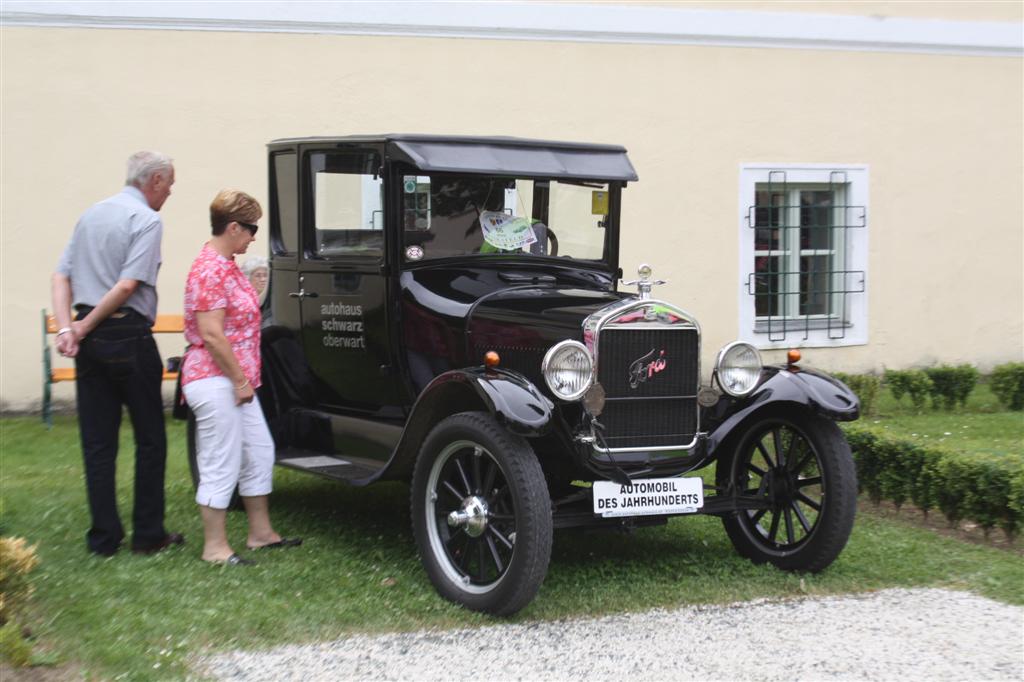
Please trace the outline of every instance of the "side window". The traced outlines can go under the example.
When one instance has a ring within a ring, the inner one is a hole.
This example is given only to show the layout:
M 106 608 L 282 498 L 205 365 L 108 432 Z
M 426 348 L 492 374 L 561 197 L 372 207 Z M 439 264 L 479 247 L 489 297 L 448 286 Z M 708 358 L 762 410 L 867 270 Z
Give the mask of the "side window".
M 271 247 L 275 255 L 295 255 L 298 250 L 298 233 L 297 158 L 294 152 L 277 153 L 273 157 L 273 171 L 271 199 Z
M 773 167 L 744 167 L 741 172 L 741 191 L 744 210 L 740 228 L 741 271 L 743 278 L 740 312 L 740 337 L 764 349 L 797 344 L 812 346 L 836 346 L 857 345 L 867 343 L 867 168 L 862 166 L 814 167 L 777 166 Z
M 311 238 L 306 250 L 308 257 L 323 258 L 352 255 L 380 258 L 383 252 L 384 218 L 383 180 L 377 173 L 380 166 L 380 156 L 374 152 L 314 152 L 309 155 L 311 192 L 313 202 Z
M 430 176 L 405 176 L 403 180 L 403 216 L 402 221 L 404 230 L 427 230 L 431 228 Z

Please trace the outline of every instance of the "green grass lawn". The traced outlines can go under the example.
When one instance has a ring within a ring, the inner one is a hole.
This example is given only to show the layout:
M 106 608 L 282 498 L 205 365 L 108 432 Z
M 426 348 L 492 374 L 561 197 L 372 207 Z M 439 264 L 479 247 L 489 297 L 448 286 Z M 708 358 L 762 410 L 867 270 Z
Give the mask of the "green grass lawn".
M 168 529 L 185 532 L 189 544 L 149 558 L 123 551 L 109 560 L 90 557 L 83 546 L 88 520 L 75 422 L 65 416 L 48 432 L 33 418 L 0 420 L 2 531 L 37 543 L 41 563 L 34 575 L 36 588 L 31 624 L 41 650 L 103 678 L 181 677 L 187 674 L 187 657 L 198 653 L 330 639 L 349 633 L 485 625 L 494 620 L 456 607 L 438 598 L 419 564 L 410 530 L 407 486 L 393 483 L 360 490 L 278 468 L 271 509 L 279 532 L 306 538 L 302 548 L 258 555 L 259 565 L 245 568 L 215 567 L 200 562 L 201 530 L 187 470 L 182 423 L 168 421 L 170 447 L 167 479 Z M 735 554 L 717 518 L 696 516 L 630 535 L 557 531 L 548 577 L 535 601 L 512 620 L 525 621 L 705 603 L 865 591 L 898 586 L 936 586 L 964 589 L 1016 604 L 1024 604 L 1024 559 L 1015 553 L 968 544 L 872 516 L 859 516 L 850 544 L 834 565 L 821 574 L 801 576 L 751 564 Z M 132 451 L 130 430 L 125 429 L 119 468 L 122 516 L 130 522 Z M 230 535 L 240 549 L 245 538 L 243 514 L 229 514 Z
M 1004 410 L 986 383 L 977 385 L 969 398 L 966 409 L 954 411 L 935 410 L 928 406 L 919 411 L 913 408 L 907 396 L 900 403 L 894 399 L 887 388 L 880 392 L 875 414 L 863 417 L 853 424 L 887 436 L 909 440 L 921 445 L 929 445 L 956 450 L 1009 456 L 1024 459 L 1024 412 L 1012 412 Z

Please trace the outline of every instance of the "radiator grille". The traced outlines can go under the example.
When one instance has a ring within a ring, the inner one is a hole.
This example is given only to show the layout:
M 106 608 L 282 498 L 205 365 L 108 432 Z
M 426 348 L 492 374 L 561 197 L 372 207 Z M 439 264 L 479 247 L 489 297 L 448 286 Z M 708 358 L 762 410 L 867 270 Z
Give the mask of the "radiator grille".
M 613 448 L 634 448 L 688 445 L 696 434 L 698 409 L 696 395 L 699 385 L 699 338 L 696 330 L 690 327 L 612 328 L 600 330 L 598 353 L 598 378 L 606 392 L 607 400 L 599 421 L 604 427 L 602 434 L 606 446 Z

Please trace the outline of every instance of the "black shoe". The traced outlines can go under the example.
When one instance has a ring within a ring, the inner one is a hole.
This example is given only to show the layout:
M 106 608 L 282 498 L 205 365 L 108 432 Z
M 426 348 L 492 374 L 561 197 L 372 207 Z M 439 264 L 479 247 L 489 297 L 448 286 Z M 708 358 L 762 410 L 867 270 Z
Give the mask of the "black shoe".
M 232 553 L 226 560 L 210 561 L 203 560 L 207 563 L 220 566 L 245 566 L 254 565 L 258 563 L 253 560 L 245 558 L 236 553 Z
M 175 545 L 181 545 L 185 544 L 185 539 L 182 533 L 168 533 L 163 540 L 153 545 L 141 546 L 133 546 L 131 551 L 135 554 L 151 555 Z

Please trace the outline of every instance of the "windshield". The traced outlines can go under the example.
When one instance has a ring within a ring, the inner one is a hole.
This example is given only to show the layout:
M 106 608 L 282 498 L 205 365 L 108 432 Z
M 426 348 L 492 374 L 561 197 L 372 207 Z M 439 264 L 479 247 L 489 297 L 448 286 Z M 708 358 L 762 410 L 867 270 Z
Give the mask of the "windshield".
M 507 254 L 569 257 L 575 259 L 600 260 L 605 257 L 605 236 L 609 210 L 609 183 L 441 174 L 425 176 L 406 175 L 403 179 L 403 203 L 404 255 L 407 262 L 421 260 L 473 255 Z

